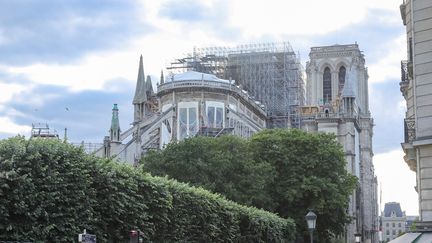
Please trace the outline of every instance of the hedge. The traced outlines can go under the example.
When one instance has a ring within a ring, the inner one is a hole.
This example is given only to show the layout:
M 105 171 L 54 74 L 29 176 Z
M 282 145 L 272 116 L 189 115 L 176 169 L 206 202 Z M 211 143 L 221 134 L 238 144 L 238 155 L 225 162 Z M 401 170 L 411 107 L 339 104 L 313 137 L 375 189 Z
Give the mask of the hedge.
M 20 136 L 0 141 L 0 240 L 16 241 L 65 242 L 75 241 L 84 228 L 89 233 L 97 235 L 98 242 L 127 242 L 130 229 L 137 229 L 141 231 L 145 242 L 292 242 L 295 234 L 294 220 L 281 218 L 274 214 L 254 208 L 242 206 L 203 189 L 192 187 L 186 184 L 164 178 L 152 176 L 128 165 L 86 154 L 83 149 L 55 140 L 32 139 L 27 140 Z

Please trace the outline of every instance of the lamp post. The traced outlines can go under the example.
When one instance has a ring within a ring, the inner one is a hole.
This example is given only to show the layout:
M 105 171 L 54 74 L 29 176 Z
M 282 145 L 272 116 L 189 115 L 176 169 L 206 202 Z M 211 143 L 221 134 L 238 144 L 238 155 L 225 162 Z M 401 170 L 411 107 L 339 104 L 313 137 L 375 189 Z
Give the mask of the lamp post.
M 308 227 L 310 235 L 310 242 L 313 243 L 313 231 L 314 231 L 316 227 L 316 223 L 317 215 L 311 210 L 310 210 L 305 217 L 305 218 L 307 222 Z
M 356 233 L 355 236 L 355 241 L 356 243 L 360 243 L 361 241 L 361 234 L 360 233 Z

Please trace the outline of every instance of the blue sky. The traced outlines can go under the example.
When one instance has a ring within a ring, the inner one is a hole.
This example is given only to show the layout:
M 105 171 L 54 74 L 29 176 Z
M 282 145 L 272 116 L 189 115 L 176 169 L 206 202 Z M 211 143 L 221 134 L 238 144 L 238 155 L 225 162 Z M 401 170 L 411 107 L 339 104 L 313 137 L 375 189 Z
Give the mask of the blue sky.
M 272 0 L 265 1 L 221 0 L 164 0 L 160 1 L 104 0 L 74 0 L 68 1 L 46 0 L 35 1 L 23 0 L 0 0 L 0 88 L 0 138 L 7 138 L 18 134 L 29 135 L 31 124 L 37 122 L 47 122 L 62 135 L 64 127 L 68 127 L 70 141 L 101 142 L 109 128 L 112 104 L 119 103 L 121 128 L 126 131 L 132 119 L 132 100 L 138 69 L 139 55 L 143 55 L 146 75 L 152 75 L 154 82 L 158 80 L 160 72 L 172 59 L 192 51 L 193 47 L 220 46 L 232 46 L 249 43 L 289 41 L 294 49 L 299 53 L 303 64 L 307 61 L 309 51 L 311 46 L 358 43 L 365 56 L 369 72 L 370 107 L 374 120 L 374 162 L 376 171 L 383 188 L 383 202 L 398 201 L 409 215 L 417 214 L 417 195 L 414 190 L 415 174 L 411 172 L 403 161 L 400 143 L 403 139 L 403 118 L 406 106 L 399 90 L 400 74 L 400 60 L 406 59 L 404 28 L 399 13 L 399 2 L 392 0 L 331 0 L 327 1 L 315 0 L 294 1 Z

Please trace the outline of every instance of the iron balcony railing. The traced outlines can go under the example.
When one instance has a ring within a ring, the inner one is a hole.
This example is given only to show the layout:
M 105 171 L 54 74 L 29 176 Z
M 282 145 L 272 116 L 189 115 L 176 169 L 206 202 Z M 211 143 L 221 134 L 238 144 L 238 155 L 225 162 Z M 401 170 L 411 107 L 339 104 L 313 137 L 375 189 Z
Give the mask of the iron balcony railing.
M 401 63 L 401 81 L 403 82 L 407 82 L 409 81 L 408 68 L 408 61 L 406 60 L 402 60 Z
M 408 118 L 404 119 L 404 139 L 405 143 L 412 143 L 414 139 L 415 141 L 416 135 L 415 126 L 415 122 L 414 118 Z

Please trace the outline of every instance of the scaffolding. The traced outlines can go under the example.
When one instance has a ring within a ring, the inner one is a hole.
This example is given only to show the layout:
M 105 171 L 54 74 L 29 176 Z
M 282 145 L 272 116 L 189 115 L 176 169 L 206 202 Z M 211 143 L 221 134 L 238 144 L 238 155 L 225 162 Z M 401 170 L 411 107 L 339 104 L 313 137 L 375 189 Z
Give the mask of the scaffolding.
M 29 137 L 34 138 L 57 138 L 58 140 L 59 136 L 56 130 L 54 130 L 50 129 L 48 124 L 46 123 L 32 123 L 31 136 Z
M 283 42 L 279 43 L 263 43 L 240 45 L 233 47 L 217 47 L 195 48 L 192 53 L 183 58 L 177 59 L 167 68 L 171 75 L 177 73 L 188 71 L 194 71 L 213 74 L 220 78 L 233 80 L 244 89 L 248 91 L 251 97 L 265 105 L 267 114 L 267 125 L 269 128 L 288 127 L 300 128 L 300 122 L 299 107 L 304 105 L 305 97 L 303 74 L 303 68 L 298 57 L 288 42 Z

